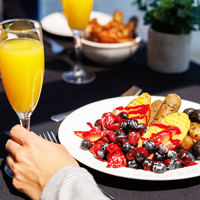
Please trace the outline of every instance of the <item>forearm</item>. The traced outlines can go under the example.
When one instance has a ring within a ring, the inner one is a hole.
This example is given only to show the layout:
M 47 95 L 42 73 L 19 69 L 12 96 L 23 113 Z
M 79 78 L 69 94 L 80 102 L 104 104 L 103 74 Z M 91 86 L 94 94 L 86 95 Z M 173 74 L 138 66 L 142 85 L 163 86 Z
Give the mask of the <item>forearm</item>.
M 45 187 L 43 191 L 41 196 L 41 200 L 55 200 L 55 199 L 59 200 L 63 199 L 68 200 L 66 199 L 75 200 L 95 200 L 104 200 L 108 199 L 101 191 L 97 185 L 93 177 L 86 169 L 78 167 L 64 167 L 54 174 L 48 182 Z

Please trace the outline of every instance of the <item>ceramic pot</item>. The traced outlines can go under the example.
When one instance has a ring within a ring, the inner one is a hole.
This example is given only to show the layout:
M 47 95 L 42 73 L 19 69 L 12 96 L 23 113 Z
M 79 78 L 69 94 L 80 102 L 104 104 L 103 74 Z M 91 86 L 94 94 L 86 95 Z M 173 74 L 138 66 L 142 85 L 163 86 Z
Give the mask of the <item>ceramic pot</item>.
M 181 35 L 171 34 L 167 34 L 155 31 L 152 29 L 150 29 L 149 34 L 149 39 L 147 45 L 147 60 L 149 68 L 155 71 L 163 73 L 168 73 L 172 74 L 186 72 L 189 68 L 190 54 L 191 34 L 187 35 L 179 34 Z

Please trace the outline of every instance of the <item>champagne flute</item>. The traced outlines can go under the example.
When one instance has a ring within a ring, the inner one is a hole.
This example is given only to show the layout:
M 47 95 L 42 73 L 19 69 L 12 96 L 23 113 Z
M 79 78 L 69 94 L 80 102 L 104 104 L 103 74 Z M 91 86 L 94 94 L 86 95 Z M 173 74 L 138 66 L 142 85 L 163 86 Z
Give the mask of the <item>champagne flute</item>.
M 93 0 L 60 0 L 62 1 L 62 5 L 63 11 L 68 22 L 68 24 L 71 29 L 73 33 L 74 40 L 74 44 L 77 62 L 76 63 L 71 71 L 65 72 L 62 75 L 62 79 L 67 82 L 70 83 L 79 84 L 83 84 L 91 82 L 95 79 L 95 74 L 88 72 L 84 71 L 82 67 L 81 66 L 81 38 L 80 36 L 82 32 L 86 27 L 89 22 L 90 16 L 90 14 L 92 10 L 93 4 Z
M 0 22 L 0 55 L 1 77 L 5 92 L 10 103 L 19 118 L 20 124 L 28 130 L 30 130 L 30 118 L 38 102 L 42 87 L 43 83 L 44 73 L 44 49 L 43 44 L 42 31 L 40 23 L 34 20 L 28 19 L 11 19 Z M 6 163 L 5 168 L 5 173 L 11 177 L 14 175 Z

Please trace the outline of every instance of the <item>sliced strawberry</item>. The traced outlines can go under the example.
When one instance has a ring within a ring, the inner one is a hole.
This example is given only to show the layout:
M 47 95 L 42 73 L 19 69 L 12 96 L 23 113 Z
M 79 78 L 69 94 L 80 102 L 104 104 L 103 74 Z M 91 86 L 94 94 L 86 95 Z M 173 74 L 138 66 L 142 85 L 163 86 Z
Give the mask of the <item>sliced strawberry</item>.
M 161 132 L 154 136 L 154 138 L 152 140 L 156 145 L 157 146 L 161 144 L 165 145 L 165 143 L 169 140 L 171 135 L 170 134 L 169 132 L 163 132 L 165 131 Z
M 75 135 L 76 135 L 82 138 L 83 139 L 84 139 L 92 133 L 89 131 L 74 131 Z
M 113 154 L 108 153 L 107 156 L 108 163 L 107 167 L 110 168 L 115 168 L 126 167 L 127 163 L 126 164 L 126 159 L 123 154 L 119 151 L 118 151 Z
M 90 152 L 93 154 L 97 152 L 99 149 L 100 151 L 100 149 L 102 145 L 103 143 L 104 145 L 104 141 L 100 139 L 101 140 L 99 140 L 90 148 Z
M 86 137 L 86 139 L 93 143 L 94 142 L 95 142 L 101 138 L 101 132 L 94 132 L 92 133 Z

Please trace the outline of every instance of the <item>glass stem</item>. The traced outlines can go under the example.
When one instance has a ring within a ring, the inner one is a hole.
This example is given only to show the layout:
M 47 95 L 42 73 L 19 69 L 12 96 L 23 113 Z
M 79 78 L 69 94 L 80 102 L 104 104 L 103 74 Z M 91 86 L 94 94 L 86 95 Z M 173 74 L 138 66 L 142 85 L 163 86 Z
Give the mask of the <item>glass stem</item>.
M 24 113 L 17 112 L 17 116 L 18 115 L 21 126 L 25 128 L 29 131 L 30 131 L 30 119 L 32 112 Z
M 82 47 L 81 42 L 81 38 L 80 36 L 82 31 L 78 30 L 72 30 L 72 31 L 74 35 L 74 45 L 76 57 L 76 63 L 73 68 L 73 72 L 78 75 L 79 73 L 83 73 L 83 71 L 81 65 L 81 51 Z

